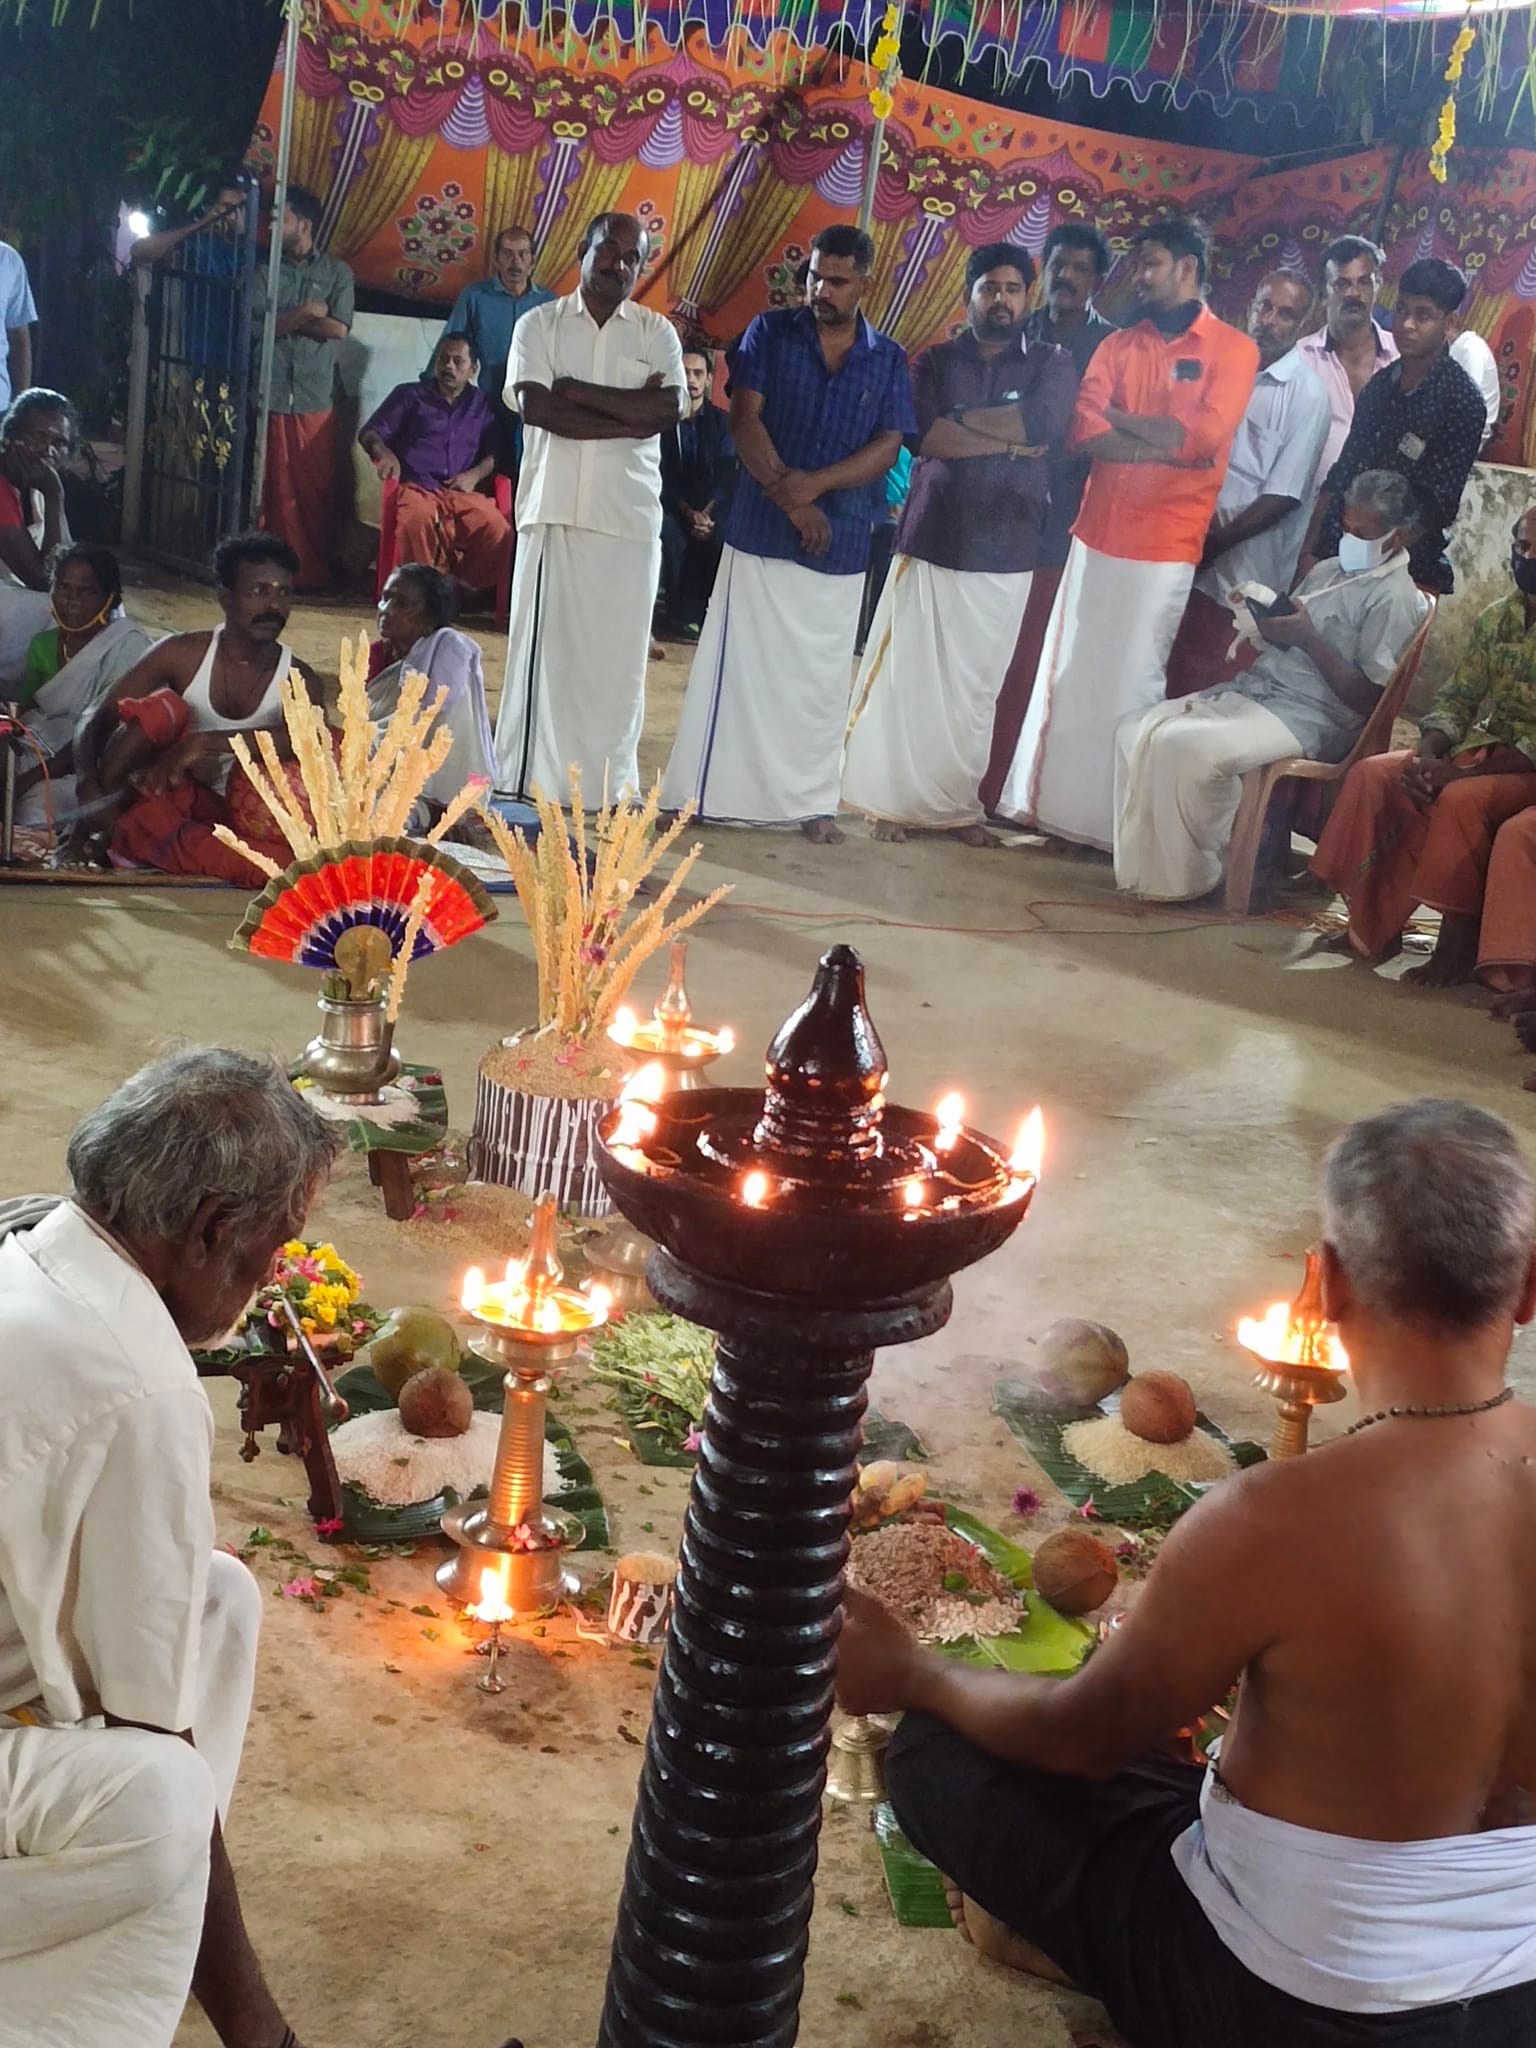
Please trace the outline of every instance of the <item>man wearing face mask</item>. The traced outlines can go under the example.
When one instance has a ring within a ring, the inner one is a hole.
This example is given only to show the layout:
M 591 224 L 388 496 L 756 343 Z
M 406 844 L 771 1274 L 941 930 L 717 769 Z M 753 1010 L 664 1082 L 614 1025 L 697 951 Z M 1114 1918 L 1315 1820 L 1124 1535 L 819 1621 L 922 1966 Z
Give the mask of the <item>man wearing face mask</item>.
M 1311 312 L 1314 294 L 1309 280 L 1300 273 L 1281 269 L 1261 278 L 1250 308 L 1248 330 L 1260 352 L 1260 370 L 1238 433 L 1186 609 L 1168 663 L 1167 695 L 1174 699 L 1228 680 L 1234 624 L 1229 592 L 1252 582 L 1278 593 L 1289 588 L 1310 515 L 1313 477 L 1331 424 L 1327 392 L 1295 343 Z
M 1477 386 L 1450 354 L 1454 317 L 1467 289 L 1463 272 L 1441 258 L 1426 258 L 1410 264 L 1400 277 L 1392 327 L 1400 358 L 1373 375 L 1357 402 L 1349 435 L 1319 494 L 1299 564 L 1302 571 L 1337 549 L 1343 490 L 1365 468 L 1391 467 L 1408 477 L 1420 509 L 1421 529 L 1412 551 L 1412 571 L 1421 588 L 1445 595 L 1454 589 L 1454 577 L 1446 553 L 1447 538 L 1487 427 L 1487 409 Z
M 1147 711 L 1165 696 L 1167 659 L 1190 591 L 1258 365 L 1257 345 L 1212 315 L 1203 303 L 1209 263 L 1209 240 L 1199 223 L 1175 218 L 1149 226 L 1137 239 L 1134 264 L 1140 319 L 1101 344 L 1083 377 L 1069 440 L 1093 462 L 1015 758 L 999 800 L 999 812 L 1054 837 L 1109 851 L 1114 829 L 1115 728 L 1129 714 Z
M 1525 513 L 1513 528 L 1510 565 L 1515 591 L 1478 616 L 1467 651 L 1422 722 L 1418 749 L 1389 753 L 1357 764 L 1348 776 L 1318 847 L 1312 871 L 1349 903 L 1348 946 L 1357 958 L 1372 964 L 1396 955 L 1406 923 L 1421 904 L 1442 912 L 1439 939 L 1429 961 L 1404 973 L 1402 980 L 1429 987 L 1447 987 L 1500 964 L 1509 947 L 1496 929 L 1478 937 L 1491 858 L 1501 826 L 1536 802 L 1536 509 Z
M 873 819 L 876 839 L 903 840 L 910 828 L 947 831 L 972 847 L 988 845 L 979 793 L 997 696 L 1028 599 L 1047 491 L 1046 453 L 1063 440 L 1077 387 L 1069 355 L 1048 343 L 1027 343 L 1022 332 L 1034 266 L 1015 245 L 995 244 L 975 250 L 968 261 L 969 331 L 922 353 L 912 368 L 919 457 L 895 539 L 895 561 L 871 623 L 854 696 L 844 760 L 842 802 Z
M 247 1935 L 223 1833 L 251 1707 L 263 1597 L 246 1567 L 216 1549 L 209 1483 L 214 1421 L 187 1348 L 216 1340 L 236 1320 L 323 1188 L 341 1142 L 271 1061 L 214 1048 L 185 1048 L 142 1069 L 80 1123 L 68 1145 L 69 1197 L 31 1196 L 0 1205 L 0 1865 L 0 2038 L 12 2043 L 169 2048 L 190 1992 L 225 2048 L 298 2048 Z
M 1339 558 L 1318 566 L 1276 610 L 1253 613 L 1264 647 L 1253 667 L 1234 681 L 1160 706 L 1123 722 L 1117 733 L 1116 881 L 1121 888 L 1161 902 L 1191 900 L 1219 886 L 1245 774 L 1270 762 L 1295 757 L 1336 761 L 1348 754 L 1429 608 L 1408 572 L 1408 548 L 1414 514 L 1412 496 L 1403 478 L 1393 472 L 1364 472 L 1349 488 Z

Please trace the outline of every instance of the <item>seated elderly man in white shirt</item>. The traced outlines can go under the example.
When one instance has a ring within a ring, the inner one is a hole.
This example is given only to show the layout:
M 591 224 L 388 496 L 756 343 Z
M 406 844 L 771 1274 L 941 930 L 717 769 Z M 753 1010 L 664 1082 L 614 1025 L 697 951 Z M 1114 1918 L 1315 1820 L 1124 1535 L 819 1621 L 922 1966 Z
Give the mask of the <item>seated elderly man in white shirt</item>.
M 1407 549 L 1414 535 L 1415 501 L 1407 481 L 1395 471 L 1362 471 L 1346 492 L 1339 555 L 1316 566 L 1274 612 L 1254 612 L 1255 625 L 1268 644 L 1252 668 L 1236 680 L 1125 720 L 1116 732 L 1115 876 L 1118 887 L 1156 901 L 1186 901 L 1205 895 L 1220 883 L 1245 772 L 1291 756 L 1336 761 L 1347 755 L 1426 614 L 1428 601 L 1411 580 Z
M 0 2043 L 19 2048 L 169 2048 L 191 1989 L 225 2048 L 297 2048 L 249 1943 L 222 1834 L 251 1704 L 261 1596 L 245 1566 L 215 1548 L 209 1485 L 213 1419 L 187 1347 L 217 1338 L 235 1320 L 328 1176 L 338 1140 L 272 1063 L 231 1051 L 192 1048 L 148 1065 L 81 1123 L 68 1144 L 71 1198 L 31 1197 L 0 1205 Z
M 685 384 L 679 335 L 664 316 L 630 301 L 649 249 L 647 230 L 633 215 L 607 214 L 586 229 L 578 291 L 524 315 L 514 332 L 504 399 L 523 419 L 524 448 L 516 511 L 519 538 L 512 589 L 506 676 L 495 731 L 498 791 L 525 797 L 536 787 L 563 801 L 573 766 L 590 798 L 635 791 L 651 621 L 661 567 L 660 435 L 683 415 Z
M 1261 279 L 1249 310 L 1248 331 L 1260 350 L 1260 366 L 1244 417 L 1233 442 L 1228 467 L 1184 614 L 1168 660 L 1166 695 L 1176 699 L 1227 680 L 1232 672 L 1228 654 L 1235 636 L 1228 592 L 1242 582 L 1257 581 L 1278 592 L 1290 587 L 1315 496 L 1311 484 L 1332 423 L 1328 391 L 1297 342 L 1315 304 L 1312 282 L 1299 272 L 1279 268 Z

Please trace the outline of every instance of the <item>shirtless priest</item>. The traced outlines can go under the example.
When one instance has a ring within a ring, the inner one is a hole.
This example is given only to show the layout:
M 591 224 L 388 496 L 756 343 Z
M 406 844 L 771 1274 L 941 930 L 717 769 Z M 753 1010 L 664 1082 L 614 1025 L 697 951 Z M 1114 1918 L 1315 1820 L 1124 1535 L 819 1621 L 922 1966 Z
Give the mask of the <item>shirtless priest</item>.
M 280 755 L 289 756 L 279 688 L 292 667 L 315 693 L 319 683 L 280 638 L 291 613 L 297 557 L 276 535 L 256 533 L 224 541 L 214 553 L 214 580 L 223 623 L 209 631 L 177 634 L 160 641 L 106 693 L 76 747 L 78 814 L 71 834 L 55 857 L 59 865 L 104 864 L 109 853 L 122 863 L 261 886 L 258 871 L 214 838 L 213 825 L 232 822 L 247 840 L 285 865 L 291 857 L 253 793 L 244 807 L 248 786 L 230 750 L 231 735 L 271 729 Z
M 190 1989 L 225 2048 L 295 2048 L 247 1936 L 222 1833 L 251 1707 L 262 1594 L 244 1565 L 217 1550 L 209 1487 L 213 1421 L 187 1346 L 217 1338 L 237 1317 L 326 1180 L 339 1142 L 272 1061 L 196 1047 L 144 1067 L 79 1125 L 68 1146 L 71 1198 L 29 1197 L 0 1206 L 0 2042 L 33 2048 L 170 2048 Z
M 1407 2048 L 1522 2048 L 1536 2038 L 1536 1610 L 1528 1559 L 1536 1512 L 1536 1414 L 1504 1382 L 1511 1337 L 1536 1312 L 1536 1196 L 1514 1132 L 1482 1110 L 1428 1099 L 1389 1109 L 1347 1129 L 1326 1160 L 1323 1193 L 1325 1302 L 1348 1352 L 1363 1413 L 1345 1440 L 1225 1480 L 1175 1528 L 1126 1623 L 1067 1681 L 971 1669 L 919 1648 L 875 1601 L 850 1599 L 838 1691 L 851 1712 L 908 1710 L 887 1759 L 891 1800 L 903 1830 L 952 1882 L 956 1910 L 981 1952 L 1096 1995 L 1134 2048 L 1323 2048 L 1381 2042 Z M 1170 1741 L 1242 1680 L 1241 1694 L 1218 1758 L 1206 1768 L 1175 1760 Z

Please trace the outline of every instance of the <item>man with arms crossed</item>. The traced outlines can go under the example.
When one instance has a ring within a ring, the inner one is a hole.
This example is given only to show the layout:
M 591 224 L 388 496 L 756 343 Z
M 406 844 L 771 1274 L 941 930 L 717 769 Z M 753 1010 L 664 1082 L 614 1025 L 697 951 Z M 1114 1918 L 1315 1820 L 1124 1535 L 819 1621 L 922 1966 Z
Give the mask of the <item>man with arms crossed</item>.
M 1513 1131 L 1485 1111 L 1421 1100 L 1384 1111 L 1346 1130 L 1325 1161 L 1323 1197 L 1325 1307 L 1347 1349 L 1362 1416 L 1344 1440 L 1224 1480 L 1175 1527 L 1126 1623 L 1068 1680 L 971 1670 L 918 1647 L 876 1601 L 852 1597 L 841 1652 L 839 1695 L 850 1712 L 908 1710 L 888 1758 L 889 1793 L 901 1828 L 952 1880 L 955 1907 L 983 1952 L 1099 1996 L 1134 2048 L 1523 2047 L 1536 2037 L 1536 1613 L 1528 1559 L 1536 1514 L 1536 1414 L 1504 1384 L 1512 1335 L 1536 1313 L 1536 1193 Z M 1215 1765 L 1176 1761 L 1168 1745 L 1242 1680 L 1240 1698 Z
M 517 497 L 518 548 L 514 568 L 506 677 L 495 732 L 498 789 L 522 797 L 537 787 L 563 801 L 574 765 L 587 795 L 617 797 L 636 788 L 651 618 L 661 565 L 660 435 L 682 416 L 685 384 L 678 333 L 662 315 L 631 302 L 649 249 L 647 229 L 633 215 L 608 213 L 591 221 L 583 242 L 579 290 L 522 317 L 514 330 L 505 397 L 524 421 L 524 452 Z

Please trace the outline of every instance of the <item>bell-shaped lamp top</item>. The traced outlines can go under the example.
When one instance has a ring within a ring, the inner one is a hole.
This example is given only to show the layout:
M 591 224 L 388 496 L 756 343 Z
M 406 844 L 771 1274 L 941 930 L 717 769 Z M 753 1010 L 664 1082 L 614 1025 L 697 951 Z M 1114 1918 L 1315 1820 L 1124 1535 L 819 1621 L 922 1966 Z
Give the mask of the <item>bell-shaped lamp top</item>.
M 830 1171 L 867 1159 L 878 1150 L 887 1068 L 885 1053 L 865 1003 L 863 966 L 855 950 L 840 944 L 822 956 L 810 994 L 784 1024 L 767 1051 L 764 1109 L 753 1138 L 758 1149 L 790 1155 L 807 1166 L 821 1160 Z

